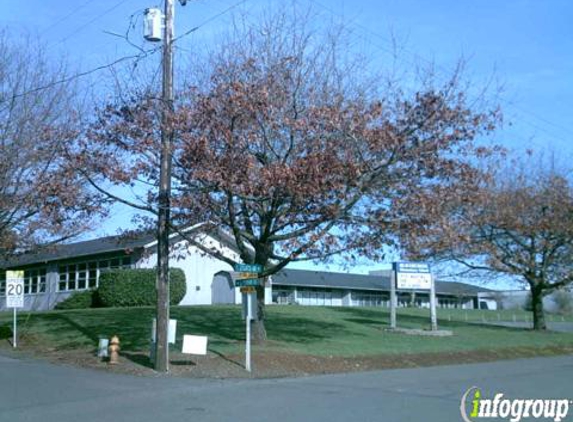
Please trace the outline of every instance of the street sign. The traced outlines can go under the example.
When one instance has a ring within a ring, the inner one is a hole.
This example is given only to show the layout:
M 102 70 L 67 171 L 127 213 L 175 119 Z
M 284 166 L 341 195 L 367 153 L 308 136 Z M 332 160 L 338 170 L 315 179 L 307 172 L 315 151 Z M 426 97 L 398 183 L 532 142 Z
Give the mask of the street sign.
M 24 308 L 24 271 L 6 271 L 6 308 Z
M 234 264 L 234 270 L 235 270 L 232 274 L 233 279 L 236 287 L 253 286 L 260 286 L 262 283 L 262 279 L 259 278 L 260 273 L 262 273 L 263 269 L 262 265 L 254 264 Z
M 431 290 L 432 277 L 429 265 L 426 263 L 399 262 L 395 263 L 396 281 L 397 289 L 418 290 Z
M 240 287 L 240 292 L 244 294 L 253 293 L 257 292 L 255 286 L 242 286 L 244 287 Z
M 256 264 L 235 264 L 234 266 L 234 270 L 238 272 L 240 272 L 261 273 L 263 270 L 262 265 Z
M 262 279 L 244 279 L 242 280 L 235 280 L 235 287 L 255 286 L 259 286 L 262 285 Z
M 255 279 L 259 277 L 259 273 L 255 272 L 236 272 L 235 278 L 236 280 Z
M 13 348 L 17 348 L 17 308 L 24 308 L 24 271 L 6 271 L 6 308 L 13 308 Z

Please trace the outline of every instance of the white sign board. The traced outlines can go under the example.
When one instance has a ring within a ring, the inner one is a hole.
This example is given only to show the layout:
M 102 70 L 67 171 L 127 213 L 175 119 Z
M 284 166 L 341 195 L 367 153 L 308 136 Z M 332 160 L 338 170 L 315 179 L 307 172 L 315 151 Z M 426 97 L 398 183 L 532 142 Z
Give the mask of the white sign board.
M 396 279 L 396 285 L 397 289 L 424 290 L 431 290 L 432 276 L 430 270 L 429 265 L 425 263 L 419 263 L 401 262 L 399 263 L 395 263 Z
M 24 308 L 24 271 L 6 271 L 6 308 Z
M 184 335 L 183 338 L 182 353 L 186 354 L 203 355 L 207 355 L 207 350 L 208 336 Z
M 175 344 L 176 340 L 176 338 L 177 320 L 173 319 L 169 319 L 168 330 L 168 343 L 171 344 Z M 156 320 L 154 317 L 152 323 L 151 337 L 152 343 L 156 343 Z

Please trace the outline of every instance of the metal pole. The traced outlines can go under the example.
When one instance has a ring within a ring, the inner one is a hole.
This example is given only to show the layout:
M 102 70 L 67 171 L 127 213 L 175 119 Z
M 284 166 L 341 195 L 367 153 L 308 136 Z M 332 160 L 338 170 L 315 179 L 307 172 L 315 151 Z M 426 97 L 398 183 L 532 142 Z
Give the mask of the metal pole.
M 13 348 L 17 348 L 17 308 L 13 308 Z
M 396 307 L 397 303 L 396 290 L 396 271 L 395 268 L 392 272 L 390 282 L 391 286 L 390 287 L 390 328 L 395 330 L 397 325 L 396 322 Z
M 157 307 L 157 330 L 156 341 L 155 370 L 161 372 L 168 372 L 169 368 L 168 332 L 169 314 L 169 234 L 171 179 L 171 169 L 172 157 L 171 146 L 173 133 L 170 128 L 169 119 L 173 106 L 173 59 L 172 50 L 173 28 L 173 0 L 165 0 L 165 17 L 164 40 L 162 60 L 163 77 L 162 90 L 161 127 L 160 179 L 158 201 L 158 240 Z
M 252 302 L 253 294 L 248 292 L 247 296 L 247 306 L 246 327 L 246 356 L 245 367 L 248 372 L 251 372 L 251 328 L 252 306 Z
M 432 331 L 436 331 L 438 330 L 437 321 L 436 302 L 435 287 L 435 283 L 434 276 L 431 277 L 430 300 L 430 307 L 431 325 L 431 329 Z

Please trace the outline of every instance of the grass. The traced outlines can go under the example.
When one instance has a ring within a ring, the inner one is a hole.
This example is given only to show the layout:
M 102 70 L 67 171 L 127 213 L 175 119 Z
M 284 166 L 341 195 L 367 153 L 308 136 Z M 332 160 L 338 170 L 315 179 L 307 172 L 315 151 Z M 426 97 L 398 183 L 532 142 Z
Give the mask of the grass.
M 440 328 L 454 331 L 454 336 L 444 338 L 406 335 L 386 331 L 389 315 L 385 308 L 269 306 L 267 310 L 267 327 L 269 343 L 254 350 L 269 350 L 318 356 L 359 357 L 429 353 L 449 353 L 486 350 L 520 349 L 573 348 L 573 333 L 537 332 L 523 329 L 499 327 L 480 323 L 486 318 L 490 321 L 503 320 L 512 321 L 515 314 L 517 320 L 524 321 L 529 314 L 519 311 L 484 311 L 438 310 Z M 95 350 L 100 335 L 109 336 L 116 334 L 120 337 L 123 353 L 136 353 L 149 351 L 151 323 L 155 310 L 149 307 L 136 308 L 118 308 L 21 313 L 19 317 L 19 330 L 29 347 L 40 346 L 45 349 L 61 351 L 74 350 Z M 215 354 L 228 355 L 241 353 L 244 347 L 245 329 L 239 306 L 204 306 L 200 307 L 174 307 L 170 313 L 178 322 L 176 349 L 180 349 L 183 334 L 209 335 L 209 350 Z M 427 328 L 429 324 L 428 309 L 398 309 L 398 326 L 406 328 Z M 0 313 L 0 335 L 7 339 L 12 317 L 11 313 Z

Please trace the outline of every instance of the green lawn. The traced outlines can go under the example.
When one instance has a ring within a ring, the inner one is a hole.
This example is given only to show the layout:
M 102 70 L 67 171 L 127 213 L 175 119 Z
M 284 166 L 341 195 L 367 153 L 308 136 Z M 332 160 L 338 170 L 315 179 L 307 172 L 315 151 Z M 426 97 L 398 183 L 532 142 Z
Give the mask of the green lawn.
M 460 352 L 482 350 L 495 351 L 499 349 L 569 348 L 573 347 L 573 333 L 537 333 L 530 330 L 496 327 L 479 323 L 486 317 L 488 321 L 503 320 L 512 321 L 514 313 L 518 321 L 524 321 L 527 314 L 521 311 L 504 311 L 499 313 L 487 311 L 438 310 L 440 328 L 454 331 L 454 336 L 444 338 L 407 335 L 385 331 L 388 325 L 388 310 L 380 308 L 342 308 L 287 306 L 269 306 L 267 325 L 269 341 L 263 348 L 270 350 L 324 356 L 373 356 L 391 354 L 415 354 L 431 352 Z M 23 336 L 22 348 L 40 346 L 53 350 L 95 350 L 99 335 L 119 335 L 123 352 L 145 352 L 149 350 L 150 326 L 155 311 L 152 307 L 126 309 L 122 308 L 21 313 L 19 317 L 19 329 Z M 239 306 L 203 306 L 199 307 L 172 307 L 172 318 L 178 319 L 177 342 L 176 348 L 180 348 L 183 334 L 209 335 L 209 348 L 211 352 L 222 355 L 241 353 L 244 347 L 245 329 Z M 429 324 L 428 310 L 416 309 L 398 309 L 398 326 L 408 328 L 427 328 Z M 12 313 L 0 313 L 0 337 L 8 337 Z

